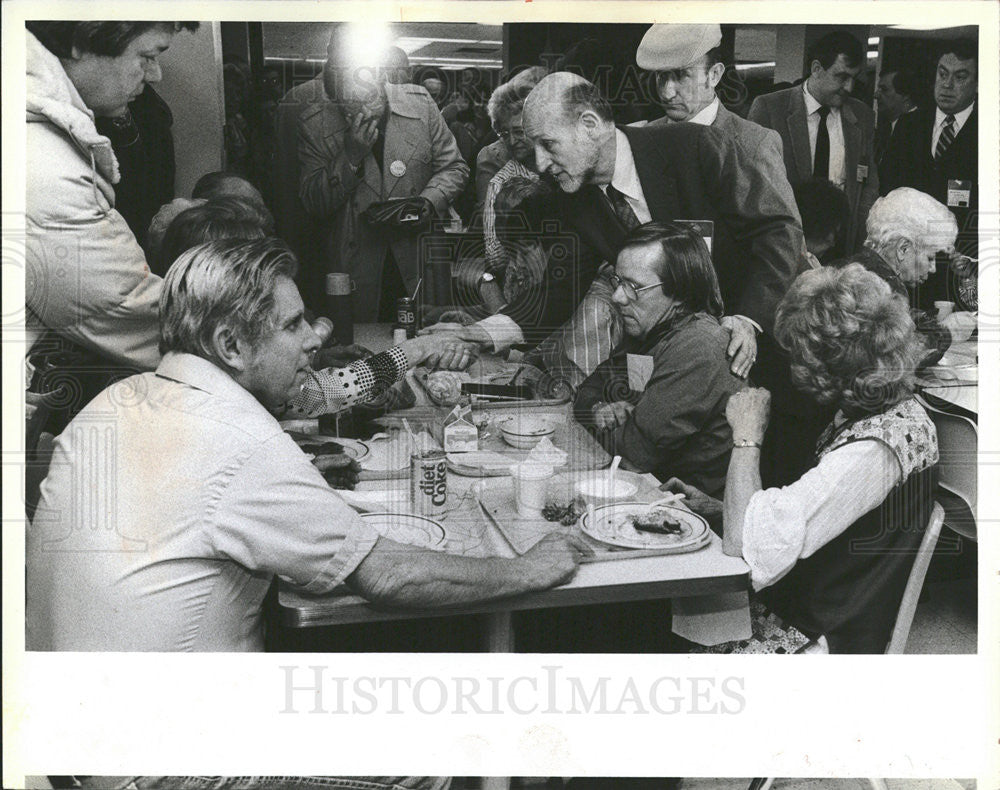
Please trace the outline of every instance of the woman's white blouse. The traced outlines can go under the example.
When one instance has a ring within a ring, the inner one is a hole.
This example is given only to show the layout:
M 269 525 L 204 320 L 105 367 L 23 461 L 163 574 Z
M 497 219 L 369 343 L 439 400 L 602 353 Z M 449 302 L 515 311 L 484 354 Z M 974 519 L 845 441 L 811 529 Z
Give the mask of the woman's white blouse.
M 777 582 L 802 558 L 808 557 L 839 535 L 863 515 L 879 506 L 902 478 L 902 471 L 893 451 L 880 440 L 866 439 L 845 444 L 827 453 L 814 468 L 789 486 L 758 491 L 751 497 L 745 514 L 743 530 L 743 555 L 751 570 L 751 580 L 755 591 Z

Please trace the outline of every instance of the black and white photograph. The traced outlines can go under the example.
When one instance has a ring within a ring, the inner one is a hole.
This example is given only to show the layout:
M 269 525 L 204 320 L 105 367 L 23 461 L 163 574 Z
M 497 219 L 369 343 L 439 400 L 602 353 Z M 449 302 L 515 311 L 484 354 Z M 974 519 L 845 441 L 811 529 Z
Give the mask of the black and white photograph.
M 461 777 L 361 777 L 357 762 L 311 759 L 301 776 L 233 776 L 236 762 L 128 760 L 58 761 L 18 775 L 32 788 L 274 788 L 802 790 L 971 790 L 976 780 L 928 779 L 933 773 L 984 777 L 997 740 L 987 737 L 950 763 L 885 754 L 881 779 L 848 778 L 847 757 L 793 766 L 777 749 L 753 763 L 706 763 L 688 779 L 636 778 L 681 773 L 691 762 L 591 768 L 568 733 L 542 723 L 538 762 L 501 764 L 472 719 L 493 715 L 499 727 L 537 713 L 581 713 L 613 732 L 611 713 L 741 716 L 770 710 L 784 732 L 796 728 L 783 699 L 759 699 L 754 671 L 828 695 L 858 666 L 858 716 L 881 703 L 862 691 L 927 666 L 941 701 L 953 666 L 967 732 L 999 713 L 987 662 L 996 655 L 994 512 L 988 494 L 997 380 L 997 11 L 989 3 L 847 4 L 717 3 L 527 3 L 285 4 L 4 4 L 5 125 L 4 256 L 5 309 L 4 512 L 5 643 L 31 684 L 61 667 L 106 667 L 116 701 L 132 669 L 266 671 L 276 729 L 346 726 L 359 711 L 433 734 L 429 715 L 468 712 L 465 757 L 407 764 L 401 752 L 375 770 L 454 766 Z M 188 693 L 208 735 L 236 716 L 191 689 Z M 762 769 L 815 779 L 707 779 L 703 773 L 760 773 Z M 529 662 L 528 678 L 505 674 L 506 660 Z M 987 435 L 979 441 L 981 353 Z M 551 766 L 554 776 L 499 777 Z M 413 667 L 402 693 L 392 668 Z M 23 88 L 26 123 L 13 116 Z
M 168 777 L 29 777 L 28 790 L 85 790 L 90 787 L 96 790 L 253 790 L 263 786 L 256 780 L 269 779 L 268 790 L 488 790 L 496 777 Z M 518 777 L 511 780 L 511 790 L 977 790 L 976 780 L 934 779 L 832 779 L 725 778 L 577 777 Z

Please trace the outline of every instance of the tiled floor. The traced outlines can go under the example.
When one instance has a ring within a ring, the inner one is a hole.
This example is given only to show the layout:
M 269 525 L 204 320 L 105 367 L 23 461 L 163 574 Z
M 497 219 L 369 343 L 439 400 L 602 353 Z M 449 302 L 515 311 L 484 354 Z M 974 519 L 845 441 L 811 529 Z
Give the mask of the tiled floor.
M 977 652 L 977 598 L 976 581 L 973 577 L 955 580 L 930 582 L 925 583 L 926 598 L 921 600 L 915 614 L 906 649 L 906 654 L 973 654 Z

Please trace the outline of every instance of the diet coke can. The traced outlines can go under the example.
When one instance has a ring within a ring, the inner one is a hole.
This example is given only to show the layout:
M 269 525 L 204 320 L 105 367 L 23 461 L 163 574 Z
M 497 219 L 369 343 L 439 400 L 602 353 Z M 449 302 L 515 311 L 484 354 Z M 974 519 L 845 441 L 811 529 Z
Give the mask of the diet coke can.
M 396 326 L 406 330 L 407 339 L 415 337 L 418 328 L 415 308 L 412 297 L 401 297 L 397 299 L 396 322 Z
M 412 513 L 429 516 L 438 515 L 444 512 L 447 500 L 447 472 L 446 453 L 441 450 L 433 450 L 421 453 L 414 453 L 411 457 L 411 475 L 410 482 Z

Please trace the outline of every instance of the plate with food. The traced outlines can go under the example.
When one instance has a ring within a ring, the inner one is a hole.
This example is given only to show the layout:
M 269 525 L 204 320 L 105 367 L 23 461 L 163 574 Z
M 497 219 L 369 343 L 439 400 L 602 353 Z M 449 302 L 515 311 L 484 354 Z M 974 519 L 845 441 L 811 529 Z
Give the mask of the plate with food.
M 370 447 L 363 441 L 345 438 L 333 438 L 323 441 L 324 437 L 318 436 L 309 436 L 307 441 L 299 442 L 300 449 L 305 453 L 313 458 L 322 455 L 331 455 L 344 454 L 360 462 L 370 454 Z
M 359 517 L 381 535 L 396 542 L 429 549 L 440 548 L 445 540 L 445 531 L 441 524 L 429 518 L 413 514 L 385 512 L 362 513 Z
M 583 514 L 579 524 L 583 532 L 599 542 L 622 548 L 641 549 L 666 549 L 685 551 L 699 548 L 710 540 L 710 532 L 707 522 L 698 515 L 686 510 L 668 505 L 633 502 L 624 502 L 597 507 Z

